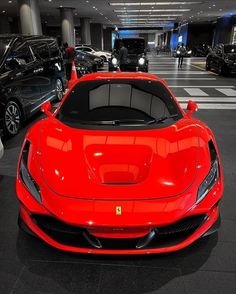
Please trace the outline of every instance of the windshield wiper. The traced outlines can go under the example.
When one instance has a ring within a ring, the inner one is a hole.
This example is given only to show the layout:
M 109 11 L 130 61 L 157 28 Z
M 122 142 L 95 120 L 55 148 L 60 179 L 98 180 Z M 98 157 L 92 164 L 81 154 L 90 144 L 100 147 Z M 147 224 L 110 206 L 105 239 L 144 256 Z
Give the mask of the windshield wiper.
M 173 115 L 162 117 L 157 119 L 153 119 L 148 122 L 147 124 L 160 123 L 165 121 L 166 120 L 171 119 L 179 116 L 177 115 L 179 114 L 173 114 Z
M 95 121 L 81 121 L 78 123 L 83 124 L 100 125 L 114 125 L 112 126 L 119 125 L 125 125 L 129 126 L 136 125 L 145 125 L 149 124 L 149 121 L 144 120 L 140 119 L 123 119 L 119 120 L 113 120 Z

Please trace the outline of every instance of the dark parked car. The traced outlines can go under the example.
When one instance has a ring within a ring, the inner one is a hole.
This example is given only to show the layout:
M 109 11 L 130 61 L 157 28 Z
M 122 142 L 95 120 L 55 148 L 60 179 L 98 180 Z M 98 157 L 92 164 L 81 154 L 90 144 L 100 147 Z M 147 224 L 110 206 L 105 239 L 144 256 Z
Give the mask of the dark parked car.
M 84 52 L 80 51 L 84 56 L 87 60 L 92 61 L 96 63 L 98 68 L 102 68 L 104 65 L 104 59 L 101 57 L 99 57 L 93 54 L 88 52 Z
M 221 45 L 216 46 L 213 51 L 209 54 L 208 55 L 206 61 L 206 70 L 216 70 L 220 76 L 221 75 L 222 75 L 230 73 L 236 73 L 236 44 L 232 45 L 228 44 L 229 45 L 223 44 L 219 44 Z
M 179 44 L 173 52 L 173 57 L 179 58 L 177 57 L 179 57 L 181 52 L 180 51 L 181 44 L 180 46 Z M 186 52 L 184 56 L 185 57 L 191 57 L 192 55 L 192 50 L 187 47 L 186 48 Z
M 81 77 L 86 74 L 93 73 L 94 65 L 89 61 L 78 58 L 78 56 L 76 56 L 74 62 L 75 60 L 75 64 L 78 77 Z
M 194 47 L 193 50 L 193 56 L 200 57 L 205 57 L 210 53 L 212 49 L 211 50 L 211 46 L 205 44 L 201 44 L 199 45 Z
M 43 36 L 2 35 L 0 35 L 0 129 L 2 128 L 5 134 L 14 135 L 18 133 L 23 121 L 35 113 L 45 101 L 56 99 L 62 100 L 65 84 L 65 74 L 62 56 L 56 41 L 54 38 Z
M 124 38 L 122 39 L 116 39 L 114 45 L 114 49 L 111 57 L 108 62 L 109 67 L 109 71 L 116 71 L 119 67 L 119 51 L 121 47 L 121 43 L 125 44 L 124 45 L 128 50 L 127 63 L 124 65 L 125 71 L 135 72 L 136 71 L 148 72 L 148 60 L 146 56 L 145 43 L 145 42 L 144 38 Z
M 79 60 L 81 60 L 89 62 L 91 65 L 92 63 L 93 71 L 93 72 L 97 72 L 98 68 L 102 67 L 104 64 L 104 63 L 103 59 L 86 52 L 83 52 L 79 50 L 76 50 L 76 58 Z

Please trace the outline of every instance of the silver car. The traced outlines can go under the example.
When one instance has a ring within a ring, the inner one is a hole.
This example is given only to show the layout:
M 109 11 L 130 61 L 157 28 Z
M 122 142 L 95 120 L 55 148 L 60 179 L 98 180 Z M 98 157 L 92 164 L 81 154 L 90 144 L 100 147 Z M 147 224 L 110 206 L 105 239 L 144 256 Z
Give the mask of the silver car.
M 0 160 L 2 157 L 4 152 L 4 148 L 1 140 L 1 128 L 0 131 Z
M 0 160 L 2 158 L 4 151 L 3 145 L 0 137 Z

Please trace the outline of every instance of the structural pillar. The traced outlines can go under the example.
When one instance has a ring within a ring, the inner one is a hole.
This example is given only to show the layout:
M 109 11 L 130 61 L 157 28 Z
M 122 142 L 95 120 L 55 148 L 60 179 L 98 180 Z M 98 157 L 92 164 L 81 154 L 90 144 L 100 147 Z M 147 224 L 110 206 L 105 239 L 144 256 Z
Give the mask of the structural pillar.
M 108 27 L 104 29 L 103 30 L 103 34 L 104 48 L 102 49 L 109 51 L 113 50 L 112 49 L 112 35 L 113 29 L 112 27 Z
M 103 25 L 100 23 L 91 23 L 91 44 L 95 47 L 101 50 L 102 49 L 103 51 Z
M 8 33 L 7 34 L 11 33 L 10 30 L 10 26 L 9 22 L 8 17 L 7 15 L 1 15 L 0 20 L 0 34 L 4 34 Z
M 64 43 L 68 43 L 69 46 L 75 46 L 75 40 L 74 21 L 74 17 L 73 12 L 74 8 L 66 7 L 62 7 L 61 9 L 60 7 L 61 15 L 61 19 L 62 37 L 62 42 Z
M 91 40 L 90 25 L 90 19 L 88 18 L 82 18 L 80 19 L 81 29 L 81 40 L 82 44 L 91 44 Z
M 38 3 L 38 0 L 18 0 L 20 17 L 21 29 L 22 34 L 37 35 L 42 35 L 42 30 L 41 21 Z

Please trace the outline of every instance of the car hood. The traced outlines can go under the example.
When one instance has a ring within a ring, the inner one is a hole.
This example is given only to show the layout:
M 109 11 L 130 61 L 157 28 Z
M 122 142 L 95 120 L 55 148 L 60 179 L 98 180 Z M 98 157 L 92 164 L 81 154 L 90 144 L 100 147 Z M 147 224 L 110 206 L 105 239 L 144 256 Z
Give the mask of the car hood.
M 108 55 L 111 55 L 111 52 L 107 51 L 99 51 Z
M 76 66 L 84 66 L 87 67 L 85 66 L 89 67 L 93 64 L 95 63 L 91 60 L 84 59 L 82 60 L 76 60 L 75 62 Z
M 182 119 L 173 125 L 155 130 L 137 131 L 102 131 L 74 129 L 63 124 L 54 119 L 48 119 L 41 125 L 40 140 L 40 152 L 38 152 L 42 177 L 47 186 L 55 193 L 65 196 L 82 199 L 91 199 L 123 200 L 128 198 L 137 199 L 154 199 L 174 196 L 183 192 L 192 185 L 196 177 L 199 157 L 199 147 L 198 128 L 188 119 Z

